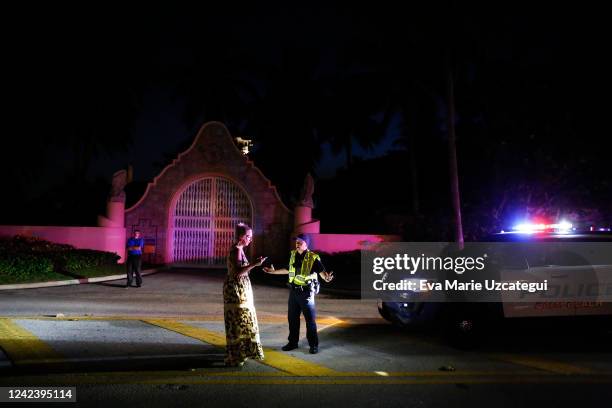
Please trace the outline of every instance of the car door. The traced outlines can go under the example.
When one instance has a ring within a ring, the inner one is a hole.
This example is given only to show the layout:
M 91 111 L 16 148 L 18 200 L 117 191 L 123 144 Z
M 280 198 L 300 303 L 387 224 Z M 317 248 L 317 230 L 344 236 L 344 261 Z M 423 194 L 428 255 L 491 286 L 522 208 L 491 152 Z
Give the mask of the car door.
M 502 281 L 513 282 L 548 282 L 548 291 L 540 293 L 527 293 L 511 291 L 503 291 L 502 298 L 504 316 L 509 318 L 526 317 L 575 316 L 576 290 L 575 276 L 561 261 L 558 254 L 558 249 L 554 243 L 531 242 L 514 246 L 512 250 L 514 261 L 505 265 L 500 274 Z
M 590 242 L 588 243 L 581 243 L 578 249 L 582 256 L 576 259 L 572 263 L 574 276 L 578 293 L 576 304 L 576 316 L 612 316 L 612 263 L 610 255 L 612 247 L 612 242 Z

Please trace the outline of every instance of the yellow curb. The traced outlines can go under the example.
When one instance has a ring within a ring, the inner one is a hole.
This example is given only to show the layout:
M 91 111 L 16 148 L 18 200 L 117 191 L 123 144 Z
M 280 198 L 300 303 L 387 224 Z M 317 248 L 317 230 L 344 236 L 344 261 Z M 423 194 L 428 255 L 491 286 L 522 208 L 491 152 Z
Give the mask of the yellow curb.
M 32 333 L 16 324 L 10 319 L 0 318 L 0 347 L 5 351 L 12 362 L 16 365 L 24 365 L 36 363 L 55 363 L 64 360 L 62 356 Z
M 295 376 L 327 376 L 338 375 L 336 371 L 323 366 L 294 357 L 268 348 L 264 348 L 265 359 L 261 363 Z M 223 349 L 226 345 L 225 335 L 205 329 L 169 320 L 147 319 L 144 322 L 194 338 Z
M 499 360 L 515 364 L 534 368 L 558 374 L 571 375 L 589 375 L 598 374 L 598 373 L 588 368 L 578 366 L 566 363 L 550 360 L 535 356 L 516 355 L 508 354 L 494 354 L 489 357 Z

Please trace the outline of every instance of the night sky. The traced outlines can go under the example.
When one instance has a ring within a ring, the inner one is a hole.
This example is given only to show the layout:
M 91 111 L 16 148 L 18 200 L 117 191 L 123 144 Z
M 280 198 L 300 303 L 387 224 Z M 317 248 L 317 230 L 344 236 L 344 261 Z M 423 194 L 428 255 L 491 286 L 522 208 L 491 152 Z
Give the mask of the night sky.
M 112 7 L 106 4 L 73 6 L 49 5 L 6 10 L 3 88 L 4 107 L 2 163 L 3 183 L 16 197 L 1 223 L 81 223 L 94 218 L 99 206 L 70 219 L 71 203 L 102 199 L 113 172 L 132 163 L 138 183 L 151 180 L 167 162 L 190 144 L 201 125 L 209 120 L 223 120 L 233 135 L 254 139 L 253 160 L 279 188 L 290 205 L 308 169 L 320 180 L 317 200 L 329 227 L 349 230 L 350 219 L 343 219 L 322 191 L 337 191 L 335 182 L 354 192 L 357 185 L 367 196 L 385 195 L 363 186 L 374 184 L 402 191 L 395 201 L 352 196 L 351 207 L 380 215 L 376 225 L 360 225 L 356 229 L 380 228 L 386 216 L 411 214 L 438 215 L 448 213 L 446 146 L 447 74 L 451 70 L 454 80 L 459 171 L 466 212 L 483 213 L 482 204 L 493 206 L 505 190 L 518 203 L 543 192 L 565 197 L 541 200 L 563 207 L 595 208 L 606 216 L 612 211 L 607 147 L 610 84 L 605 13 L 581 4 L 579 8 L 521 6 L 512 1 L 491 6 L 446 2 L 425 7 L 382 2 L 365 6 L 266 6 L 208 5 L 198 10 L 172 6 Z M 411 170 L 418 172 L 419 211 L 415 211 Z M 83 200 L 65 199 L 77 188 L 97 193 L 77 193 Z M 349 164 L 346 151 L 349 139 L 352 147 Z M 382 229 L 394 230 L 393 222 Z

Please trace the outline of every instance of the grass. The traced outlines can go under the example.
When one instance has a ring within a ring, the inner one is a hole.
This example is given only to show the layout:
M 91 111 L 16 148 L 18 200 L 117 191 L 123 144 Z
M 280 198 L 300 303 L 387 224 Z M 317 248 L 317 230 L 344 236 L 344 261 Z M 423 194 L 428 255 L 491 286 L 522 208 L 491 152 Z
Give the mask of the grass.
M 15 284 L 36 283 L 54 281 L 69 280 L 74 278 L 58 273 L 54 272 L 50 272 L 46 274 L 41 276 L 25 278 L 21 277 L 17 277 L 5 275 L 0 275 L 0 284 Z
M 104 265 L 80 270 L 77 274 L 68 273 L 50 272 L 46 273 L 46 274 L 33 277 L 17 277 L 0 274 L 0 285 L 5 284 L 14 284 L 37 283 L 56 281 L 69 280 L 79 278 L 89 278 L 105 276 L 126 274 L 126 268 L 124 264 L 115 264 L 113 265 Z
M 67 275 L 80 278 L 89 278 L 106 276 L 126 274 L 126 268 L 125 264 L 112 264 L 110 265 L 104 265 L 88 268 L 82 269 L 75 273 L 67 273 Z
M 12 237 L 0 237 L 0 284 L 13 284 L 58 281 L 64 281 L 79 278 L 89 278 L 116 275 L 122 275 L 126 273 L 125 266 L 115 263 L 121 257 L 114 253 L 89 249 L 77 249 L 70 245 L 58 244 L 36 238 L 16 235 Z

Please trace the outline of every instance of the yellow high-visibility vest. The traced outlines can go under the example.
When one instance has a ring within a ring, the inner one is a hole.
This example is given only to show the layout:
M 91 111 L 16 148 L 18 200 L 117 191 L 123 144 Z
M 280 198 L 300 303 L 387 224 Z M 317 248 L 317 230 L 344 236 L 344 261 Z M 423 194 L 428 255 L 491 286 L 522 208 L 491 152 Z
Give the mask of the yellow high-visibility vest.
M 303 260 L 299 274 L 296 275 L 296 272 L 294 266 L 296 250 L 292 250 L 291 252 L 289 264 L 289 283 L 293 283 L 300 286 L 304 286 L 308 284 L 306 277 L 310 274 L 315 261 L 320 259 L 319 255 L 311 251 L 307 250 Z

